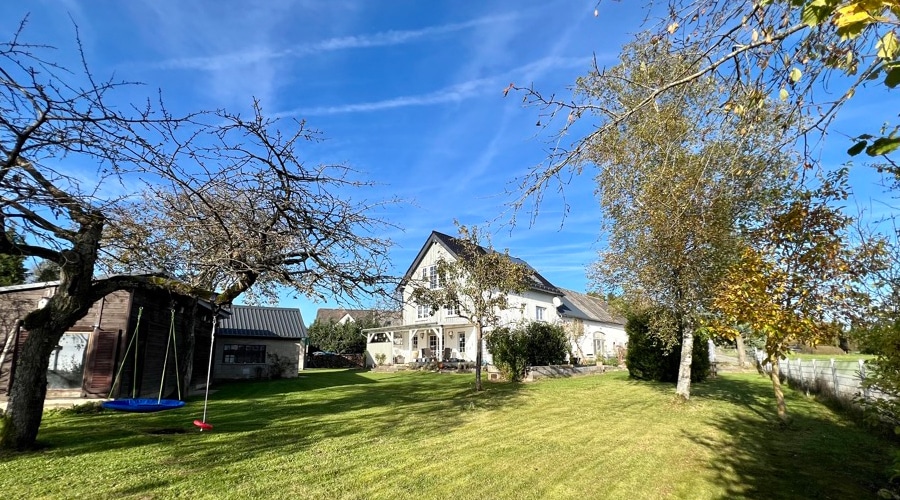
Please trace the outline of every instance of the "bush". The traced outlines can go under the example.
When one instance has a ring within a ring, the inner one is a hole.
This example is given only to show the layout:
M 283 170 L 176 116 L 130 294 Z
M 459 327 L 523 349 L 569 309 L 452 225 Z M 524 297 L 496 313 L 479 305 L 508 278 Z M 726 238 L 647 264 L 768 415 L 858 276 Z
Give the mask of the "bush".
M 500 370 L 504 377 L 511 381 L 519 381 L 524 377 L 526 366 L 542 366 L 564 364 L 567 351 L 568 340 L 565 331 L 560 326 L 542 322 L 530 322 L 524 325 L 519 325 L 515 329 L 501 328 L 494 329 L 487 337 L 487 346 L 493 357 L 494 363 Z
M 506 327 L 500 327 L 491 331 L 486 340 L 487 349 L 492 353 L 493 361 L 506 379 L 512 381 L 520 381 L 525 373 L 528 350 L 524 336 L 519 329 L 513 330 Z
M 642 313 L 633 313 L 628 316 L 625 329 L 628 336 L 628 349 L 626 357 L 626 365 L 632 378 L 675 383 L 678 375 L 681 351 L 681 343 L 680 339 L 667 349 L 666 343 L 650 330 L 650 312 Z M 695 332 L 692 356 L 691 377 L 692 382 L 699 382 L 704 380 L 708 377 L 710 370 L 709 354 L 707 338 L 702 332 Z
M 568 337 L 561 326 L 543 322 L 529 322 L 524 329 L 526 349 L 526 362 L 528 366 L 538 366 L 557 365 L 565 363 L 568 345 Z

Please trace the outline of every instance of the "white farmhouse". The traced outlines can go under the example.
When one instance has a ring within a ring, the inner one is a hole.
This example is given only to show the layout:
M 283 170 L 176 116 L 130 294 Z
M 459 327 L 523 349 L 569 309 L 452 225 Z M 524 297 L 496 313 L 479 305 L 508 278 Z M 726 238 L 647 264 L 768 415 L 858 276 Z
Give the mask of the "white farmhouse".
M 385 364 L 402 364 L 425 358 L 447 361 L 475 361 L 475 326 L 450 307 L 434 311 L 428 306 L 417 304 L 411 299 L 414 283 L 438 288 L 437 264 L 441 259 L 452 261 L 457 259 L 462 250 L 461 243 L 455 238 L 439 232 L 433 231 L 405 274 L 399 291 L 402 295 L 402 320 L 395 325 L 364 330 L 367 337 L 366 363 L 371 366 L 383 357 Z M 572 338 L 572 351 L 576 357 L 592 360 L 599 356 L 615 356 L 617 348 L 626 346 L 627 340 L 623 320 L 610 312 L 608 305 L 601 299 L 572 291 L 558 288 L 535 270 L 529 289 L 521 294 L 513 294 L 508 297 L 510 307 L 500 313 L 501 324 L 512 325 L 526 320 L 550 322 L 563 325 Z M 489 364 L 493 361 L 490 353 L 485 347 L 483 360 Z

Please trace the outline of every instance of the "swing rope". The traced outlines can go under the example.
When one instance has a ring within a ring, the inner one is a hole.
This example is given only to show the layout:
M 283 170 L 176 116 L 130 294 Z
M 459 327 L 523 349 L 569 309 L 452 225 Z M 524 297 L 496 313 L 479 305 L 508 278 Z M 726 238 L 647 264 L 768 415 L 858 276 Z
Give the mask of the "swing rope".
M 133 412 L 154 412 L 182 407 L 185 403 L 181 399 L 180 379 L 178 379 L 177 344 L 175 338 L 174 319 L 175 313 L 173 304 L 169 333 L 161 378 L 160 392 L 157 400 L 137 398 L 138 367 L 139 357 L 139 330 L 143 311 L 143 307 L 139 307 L 135 328 L 127 349 L 107 397 L 111 398 L 119 384 L 126 360 L 130 351 L 134 346 L 134 359 L 133 368 L 134 376 L 132 390 L 132 397 L 128 399 L 119 399 L 101 403 L 104 408 L 120 411 Z M 175 366 L 179 400 L 170 400 L 161 398 L 165 383 L 166 369 L 169 352 L 169 346 L 172 346 L 176 358 Z
M 138 336 L 139 328 L 143 311 L 143 307 L 140 307 L 138 311 L 137 321 L 127 348 L 123 357 L 123 362 L 121 363 L 106 399 L 110 399 L 116 388 L 120 379 L 121 373 L 125 366 L 124 359 L 134 344 L 135 347 L 134 382 L 132 388 L 132 398 L 136 397 L 134 393 L 136 385 L 137 347 L 135 342 Z
M 218 315 L 218 308 L 215 308 L 213 312 L 213 320 L 210 344 L 210 352 L 205 392 L 203 416 L 201 422 L 194 422 L 201 430 L 213 428 L 206 421 L 209 391 L 211 377 L 211 373 L 214 354 L 214 344 Z
M 165 383 L 167 363 L 170 347 L 174 347 L 175 355 L 175 364 L 176 380 L 178 399 L 181 399 L 180 381 L 178 376 L 177 349 L 177 342 L 175 342 L 175 309 L 173 304 L 171 311 L 171 317 L 169 333 L 163 367 L 159 391 L 158 395 L 157 404 L 161 402 Z

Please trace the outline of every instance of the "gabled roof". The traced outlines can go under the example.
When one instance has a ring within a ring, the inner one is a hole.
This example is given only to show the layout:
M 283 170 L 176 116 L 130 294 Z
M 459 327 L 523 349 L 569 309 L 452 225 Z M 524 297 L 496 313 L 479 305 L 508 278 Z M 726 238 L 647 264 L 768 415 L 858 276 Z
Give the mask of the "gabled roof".
M 437 231 L 433 231 L 419 252 L 404 276 L 402 282 L 404 284 L 410 281 L 415 270 L 424 258 L 431 246 L 436 243 L 441 245 L 452 255 L 457 258 L 461 258 L 463 253 L 465 252 L 463 244 L 459 239 Z M 511 261 L 524 265 L 532 272 L 532 282 L 528 285 L 531 289 L 560 296 L 562 292 L 539 273 L 535 269 L 522 259 L 510 256 Z M 486 253 L 491 250 L 479 246 L 478 251 L 482 253 Z
M 390 324 L 396 321 L 400 314 L 399 312 L 374 309 L 319 308 L 317 312 L 316 321 L 326 322 L 331 321 L 338 322 L 346 316 L 348 316 L 354 321 L 359 321 L 363 319 L 373 319 L 379 322 Z
M 601 298 L 566 289 L 561 289 L 562 295 L 561 300 L 562 304 L 556 309 L 562 318 L 573 318 L 620 325 L 625 325 L 625 320 L 621 317 L 613 312 L 608 304 Z
M 232 337 L 251 337 L 297 339 L 303 339 L 307 338 L 307 332 L 299 309 L 253 306 L 232 305 L 230 310 L 231 316 L 222 320 L 215 334 Z

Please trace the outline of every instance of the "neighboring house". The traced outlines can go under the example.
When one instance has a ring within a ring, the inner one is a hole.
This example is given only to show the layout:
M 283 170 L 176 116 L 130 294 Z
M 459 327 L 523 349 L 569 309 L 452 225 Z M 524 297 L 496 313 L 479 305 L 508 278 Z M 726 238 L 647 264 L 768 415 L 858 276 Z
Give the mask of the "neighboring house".
M 400 314 L 392 311 L 386 311 L 371 309 L 350 309 L 340 308 L 336 309 L 326 308 L 320 308 L 317 312 L 315 320 L 321 323 L 332 321 L 339 324 L 344 324 L 348 322 L 355 322 L 370 319 L 385 326 L 397 325 L 401 318 Z
M 452 308 L 444 308 L 433 312 L 430 307 L 412 302 L 411 295 L 416 284 L 439 288 L 436 265 L 441 259 L 456 260 L 462 251 L 461 243 L 455 238 L 439 232 L 433 231 L 405 274 L 400 287 L 403 302 L 402 319 L 400 324 L 363 330 L 367 337 L 367 365 L 373 365 L 377 356 L 383 354 L 388 364 L 402 364 L 422 357 L 422 349 L 429 349 L 434 357 L 475 361 L 475 330 L 473 325 Z M 594 358 L 599 351 L 606 355 L 613 355 L 615 346 L 627 343 L 623 321 L 609 313 L 608 308 L 601 299 L 558 288 L 534 269 L 528 289 L 524 293 L 508 295 L 509 308 L 500 313 L 500 324 L 511 325 L 525 320 L 542 321 L 565 325 L 582 323 L 584 333 L 572 347 L 574 353 L 583 353 L 585 358 Z M 485 348 L 484 359 L 487 364 L 492 362 L 492 355 Z M 526 266 L 526 262 L 513 258 Z
M 215 380 L 279 377 L 289 378 L 298 376 L 298 372 L 305 368 L 305 357 L 308 340 L 307 332 L 299 309 L 234 305 L 229 309 L 230 315 L 222 320 L 216 332 L 216 349 L 213 374 Z
M 157 397 L 163 377 L 163 364 L 166 368 L 163 397 L 175 397 L 177 393 L 176 366 L 181 380 L 182 396 L 186 395 L 185 387 L 205 382 L 212 325 L 210 303 L 177 293 L 136 289 L 113 292 L 95 303 L 84 317 L 64 334 L 51 358 L 48 373 L 48 397 L 109 397 L 117 371 L 120 377 L 111 397 Z M 28 332 L 21 327 L 21 320 L 32 310 L 42 307 L 55 294 L 59 281 L 0 287 L 0 397 L 6 398 L 15 376 L 15 364 Z M 168 362 L 164 364 L 174 309 L 175 349 L 169 352 Z M 142 307 L 141 319 L 138 326 L 138 313 Z M 133 338 L 135 347 L 128 351 Z M 179 359 L 175 363 L 175 351 Z

